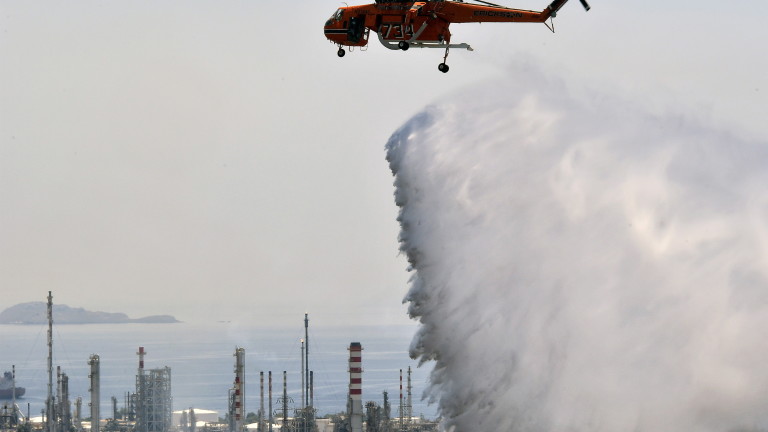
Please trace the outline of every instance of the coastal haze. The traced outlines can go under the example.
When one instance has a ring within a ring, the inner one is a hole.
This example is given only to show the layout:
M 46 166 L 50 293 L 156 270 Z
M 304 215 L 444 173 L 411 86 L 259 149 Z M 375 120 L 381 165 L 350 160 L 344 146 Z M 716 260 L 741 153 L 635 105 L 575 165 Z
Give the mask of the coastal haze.
M 390 51 L 376 44 L 339 59 L 320 29 L 339 1 L 136 1 L 0 2 L 0 310 L 21 303 L 43 301 L 50 290 L 55 303 L 135 317 L 170 314 L 182 322 L 158 329 L 136 325 L 54 326 L 54 357 L 84 394 L 87 355 L 102 354 L 115 393 L 133 390 L 137 347 L 147 345 L 149 367 L 172 366 L 176 408 L 222 403 L 231 382 L 234 347 L 246 346 L 250 385 L 256 370 L 297 370 L 303 313 L 310 313 L 310 326 L 328 336 L 314 338 L 318 355 L 336 354 L 314 371 L 345 370 L 348 342 L 362 342 L 365 373 L 387 372 L 369 387 L 364 374 L 364 400 L 376 400 L 404 364 L 408 344 L 418 327 L 401 300 L 407 295 L 411 313 L 423 323 L 410 352 L 426 362 L 414 383 L 426 386 L 431 365 L 439 361 L 427 395 L 461 430 L 548 430 L 727 431 L 765 427 L 765 352 L 755 333 L 764 327 L 764 182 L 768 56 L 760 55 L 760 41 L 768 40 L 768 1 L 592 1 L 588 14 L 573 0 L 558 13 L 555 35 L 541 25 L 452 25 L 454 40 L 472 44 L 474 52 L 452 50 L 447 75 L 436 70 L 443 53 L 428 50 Z M 45 327 L 0 325 L 3 368 L 15 363 L 28 390 L 45 389 Z M 424 250 L 433 273 L 411 254 L 416 274 L 409 286 L 408 260 L 397 249 L 400 228 L 406 254 Z M 400 227 L 397 206 L 415 197 L 425 200 Z M 549 1 L 519 0 L 504 5 L 540 11 Z M 344 383 L 334 379 L 321 394 L 345 394 Z M 366 368 L 367 354 L 389 358 L 382 367 Z M 399 175 L 396 199 L 386 155 Z M 716 287 L 702 301 L 697 294 L 709 283 Z M 392 343 L 379 349 L 378 336 Z M 603 227 L 617 235 L 597 235 Z
M 525 57 L 569 81 L 592 81 L 662 111 L 675 104 L 704 120 L 764 136 L 766 56 L 756 55 L 755 41 L 766 40 L 766 3 L 697 1 L 594 2 L 588 14 L 573 0 L 559 12 L 554 35 L 542 25 L 452 25 L 455 40 L 470 43 L 476 51 L 451 51 L 449 74 L 436 71 L 443 53 L 428 50 L 390 51 L 374 42 L 366 52 L 355 51 L 340 59 L 322 34 L 322 24 L 341 3 L 321 1 L 149 1 L 112 2 L 0 1 L 0 280 L 3 308 L 19 303 L 44 300 L 50 290 L 56 303 L 136 317 L 169 313 L 184 322 L 229 320 L 283 326 L 309 311 L 316 325 L 410 323 L 401 301 L 407 290 L 407 262 L 398 254 L 396 208 L 392 201 L 392 179 L 384 159 L 383 145 L 394 130 L 424 106 L 452 91 L 491 77 L 518 80 L 509 61 Z M 519 0 L 504 5 L 541 11 L 548 1 Z

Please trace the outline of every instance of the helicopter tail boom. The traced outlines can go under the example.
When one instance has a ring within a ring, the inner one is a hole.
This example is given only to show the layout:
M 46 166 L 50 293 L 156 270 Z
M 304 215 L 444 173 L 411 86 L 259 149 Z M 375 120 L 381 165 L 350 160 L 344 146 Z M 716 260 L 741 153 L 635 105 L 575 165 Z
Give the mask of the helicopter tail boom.
M 439 14 L 446 20 L 453 23 L 486 22 L 521 22 L 544 23 L 551 18 L 556 16 L 558 10 L 563 7 L 568 0 L 555 0 L 542 11 L 535 11 L 509 8 L 480 0 L 483 4 L 456 2 L 444 2 Z M 585 0 L 580 0 L 585 9 L 589 10 L 589 6 Z

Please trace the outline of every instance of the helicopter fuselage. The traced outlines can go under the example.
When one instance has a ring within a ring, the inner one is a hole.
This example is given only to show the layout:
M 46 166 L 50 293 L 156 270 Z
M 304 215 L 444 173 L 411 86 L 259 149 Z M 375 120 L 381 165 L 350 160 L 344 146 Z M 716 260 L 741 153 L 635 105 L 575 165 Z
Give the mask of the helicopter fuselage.
M 342 58 L 345 53 L 343 47 L 363 47 L 368 44 L 370 32 L 376 33 L 380 42 L 389 49 L 406 51 L 410 47 L 446 49 L 446 58 L 449 48 L 464 48 L 471 50 L 469 44 L 451 44 L 450 23 L 513 22 L 546 23 L 569 0 L 555 0 L 541 12 L 509 8 L 489 3 L 483 0 L 475 0 L 485 4 L 468 3 L 458 0 L 430 0 L 422 1 L 378 0 L 371 4 L 341 7 L 325 22 L 324 31 L 325 37 L 339 47 L 338 54 Z M 448 67 L 442 62 L 439 69 L 445 73 Z M 586 0 L 580 0 L 587 9 Z

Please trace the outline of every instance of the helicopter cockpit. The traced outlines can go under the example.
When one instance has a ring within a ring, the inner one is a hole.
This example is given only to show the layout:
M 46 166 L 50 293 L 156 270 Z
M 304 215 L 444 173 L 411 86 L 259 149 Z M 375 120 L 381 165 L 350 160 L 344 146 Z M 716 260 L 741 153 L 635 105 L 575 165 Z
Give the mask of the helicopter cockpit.
M 340 8 L 330 17 L 326 23 L 326 26 L 331 25 L 334 21 L 338 22 L 342 18 L 344 10 Z

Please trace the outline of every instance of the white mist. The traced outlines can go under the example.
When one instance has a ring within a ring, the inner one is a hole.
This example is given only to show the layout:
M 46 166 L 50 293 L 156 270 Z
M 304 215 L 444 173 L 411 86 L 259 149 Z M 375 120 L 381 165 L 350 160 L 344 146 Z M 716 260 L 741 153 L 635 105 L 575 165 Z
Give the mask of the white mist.
M 652 117 L 634 104 L 584 89 L 575 96 L 564 84 L 537 71 L 517 70 L 514 78 L 469 89 L 423 111 L 396 132 L 387 145 L 388 159 L 395 176 L 395 200 L 400 207 L 401 243 L 415 273 L 406 299 L 422 326 L 412 345 L 412 356 L 436 362 L 427 396 L 437 402 L 447 428 L 457 431 L 724 432 L 768 429 L 768 143 L 748 142 L 679 116 Z

